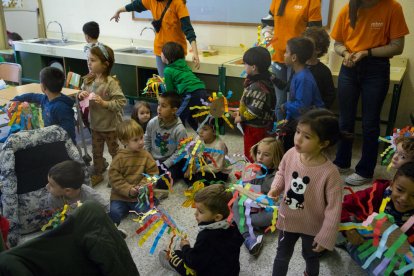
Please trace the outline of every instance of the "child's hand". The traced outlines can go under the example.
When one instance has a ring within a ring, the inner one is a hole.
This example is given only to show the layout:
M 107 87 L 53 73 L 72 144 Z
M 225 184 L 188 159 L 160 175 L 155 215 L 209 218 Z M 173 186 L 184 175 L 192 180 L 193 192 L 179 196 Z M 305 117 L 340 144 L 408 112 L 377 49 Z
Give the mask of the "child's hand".
M 190 242 L 188 240 L 184 239 L 182 239 L 180 243 L 180 246 L 181 248 L 185 246 L 186 245 L 190 245 Z
M 275 189 L 272 188 L 272 190 L 271 188 L 267 195 L 274 200 L 278 200 L 278 196 Z
M 93 100 L 98 104 L 104 107 L 106 107 L 108 105 L 107 101 L 104 101 L 99 95 L 95 95 L 92 97 L 92 101 Z
M 82 100 L 89 96 L 89 92 L 85 91 L 81 91 L 78 95 L 78 99 L 81 100 Z
M 363 243 L 364 241 L 363 237 L 360 235 L 356 229 L 350 229 L 352 230 L 345 231 L 345 235 L 348 241 L 353 245 L 359 245 Z
M 139 189 L 136 185 L 135 187 L 131 187 L 129 191 L 129 196 L 132 197 L 136 197 L 138 195 L 138 191 Z
M 240 115 L 237 115 L 234 119 L 234 123 L 236 124 L 241 122 L 242 120 Z
M 321 252 L 327 249 L 317 243 L 315 240 L 312 245 L 314 248 L 312 250 L 315 252 Z

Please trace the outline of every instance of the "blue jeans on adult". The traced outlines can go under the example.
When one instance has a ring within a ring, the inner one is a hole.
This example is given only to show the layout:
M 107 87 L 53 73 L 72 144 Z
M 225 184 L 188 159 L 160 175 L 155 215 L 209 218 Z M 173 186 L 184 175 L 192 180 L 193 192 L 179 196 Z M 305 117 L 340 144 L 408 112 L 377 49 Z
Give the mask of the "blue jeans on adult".
M 160 77 L 164 77 L 164 70 L 166 66 L 166 64 L 162 62 L 161 56 L 158 56 L 157 54 L 156 59 L 156 63 L 158 74 Z
M 281 111 L 280 106 L 287 102 L 287 94 L 289 89 L 289 85 L 287 85 L 285 89 L 282 90 L 274 86 L 276 97 L 276 109 L 275 107 L 277 120 L 278 121 L 285 119 L 285 114 Z M 292 73 L 292 69 L 287 67 L 284 63 L 273 62 L 271 68 L 272 71 L 275 76 L 280 79 L 286 82 L 288 82 L 289 78 Z
M 130 202 L 118 200 L 111 200 L 110 203 L 110 212 L 109 214 L 113 222 L 117 225 L 119 225 L 122 219 L 123 218 L 128 214 L 130 210 L 133 210 L 139 213 L 140 212 L 145 212 L 149 210 L 149 206 L 144 206 L 140 209 L 140 203 L 134 202 Z M 154 204 L 158 206 L 159 202 L 158 199 L 154 198 Z
M 388 58 L 367 57 L 359 61 L 355 66 L 350 68 L 342 65 L 338 79 L 338 97 L 340 113 L 339 122 L 341 131 L 350 133 L 354 133 L 355 121 L 359 97 L 361 96 L 362 106 L 362 132 L 363 138 L 361 159 L 355 168 L 355 172 L 359 175 L 366 178 L 372 178 L 376 164 L 378 152 L 378 138 L 380 134 L 380 113 L 388 90 L 390 79 L 390 66 Z M 334 163 L 341 168 L 349 168 L 351 164 L 353 140 L 343 140 L 339 142 L 336 157 Z

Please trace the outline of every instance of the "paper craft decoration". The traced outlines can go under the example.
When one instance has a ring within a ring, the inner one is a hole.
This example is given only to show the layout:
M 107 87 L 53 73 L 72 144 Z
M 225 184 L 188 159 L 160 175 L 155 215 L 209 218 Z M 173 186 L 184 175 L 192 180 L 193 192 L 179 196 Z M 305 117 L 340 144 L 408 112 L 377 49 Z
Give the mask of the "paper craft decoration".
M 394 129 L 394 131 L 392 135 L 391 136 L 379 137 L 379 141 L 384 142 L 390 144 L 381 154 L 381 164 L 384 165 L 388 165 L 387 169 L 391 169 L 391 161 L 394 154 L 397 148 L 397 146 L 395 140 L 399 137 L 414 137 L 414 127 L 412 126 L 407 126 L 401 129 Z
M 8 126 L 12 126 L 15 125 L 19 126 L 19 130 L 27 130 L 40 128 L 44 126 L 41 109 L 39 105 L 31 103 L 25 102 L 10 102 L 3 108 L 3 112 L 7 113 L 9 120 Z
M 41 229 L 41 231 L 44 231 L 48 229 L 53 229 L 57 227 L 62 224 L 65 220 L 67 216 L 69 211 L 72 210 L 76 209 L 76 208 L 81 206 L 82 204 L 79 200 L 73 207 L 67 204 L 66 203 L 62 209 L 59 209 L 54 212 L 56 213 L 53 213 L 50 219 L 47 224 L 44 225 Z
M 148 79 L 146 85 L 146 86 L 143 91 L 142 95 L 145 95 L 152 98 L 156 98 L 158 99 L 160 93 L 162 93 L 166 92 L 166 88 L 164 78 L 161 77 L 155 74 L 153 74 L 153 77 Z
M 219 135 L 219 126 L 218 119 L 221 118 L 226 122 L 229 127 L 234 128 L 234 127 L 231 123 L 228 118 L 230 117 L 229 110 L 231 110 L 228 103 L 228 99 L 230 99 L 232 95 L 232 91 L 229 91 L 225 97 L 222 92 L 213 92 L 211 97 L 208 98 L 210 103 L 204 102 L 202 106 L 194 106 L 190 107 L 190 110 L 200 110 L 200 112 L 191 116 L 195 118 L 203 116 L 208 116 L 204 120 L 199 126 L 198 131 L 200 130 L 205 123 L 209 121 L 210 117 L 215 119 L 215 124 L 216 134 Z
M 84 98 L 83 100 L 79 102 L 80 107 L 82 111 L 82 113 L 84 113 L 86 108 L 89 108 L 90 102 L 96 94 L 94 92 L 90 92 L 92 93 L 89 93 L 88 97 Z
M 192 187 L 191 187 L 185 191 L 184 190 L 184 195 L 185 195 L 187 199 L 182 204 L 183 207 L 190 207 L 195 208 L 195 204 L 194 200 L 195 194 L 199 191 L 204 188 L 204 184 L 203 181 L 197 181 L 193 183 Z
M 207 148 L 202 140 L 200 140 L 199 135 L 195 137 L 191 136 L 181 140 L 178 146 L 178 157 L 174 161 L 174 165 L 180 161 L 184 158 L 186 158 L 186 162 L 182 170 L 184 173 L 189 168 L 189 179 L 192 180 L 192 174 L 199 169 L 204 177 L 205 171 L 204 167 L 207 165 L 207 160 L 209 160 L 216 168 L 217 166 L 216 162 L 210 153 L 226 154 L 223 151 L 212 148 Z M 208 167 L 207 167 L 214 176 L 215 177 L 214 172 Z
M 273 55 L 274 53 L 275 52 L 270 39 L 266 39 L 265 37 L 262 37 L 262 27 L 260 24 L 257 28 L 257 40 L 254 46 L 258 46 L 266 48 L 269 51 L 270 55 Z
M 409 237 L 404 233 L 413 226 L 414 220 L 413 215 L 401 228 L 394 224 L 394 219 L 391 215 L 384 213 L 385 208 L 391 198 L 384 198 L 382 202 L 378 213 L 373 212 L 372 197 L 368 200 L 368 210 L 366 210 L 351 188 L 347 187 L 353 196 L 358 206 L 360 206 L 364 216 L 356 218 L 362 223 L 356 223 L 350 222 L 341 224 L 339 230 L 344 231 L 355 229 L 364 237 L 366 238 L 366 242 L 359 246 L 357 250 L 359 253 L 358 257 L 364 261 L 362 268 L 367 269 L 376 258 L 382 261 L 374 270 L 374 275 L 389 275 L 394 272 L 397 275 L 403 275 L 407 272 L 414 269 L 414 265 L 413 250 L 409 242 L 414 240 L 413 236 Z M 376 189 L 376 183 L 373 187 L 373 193 Z

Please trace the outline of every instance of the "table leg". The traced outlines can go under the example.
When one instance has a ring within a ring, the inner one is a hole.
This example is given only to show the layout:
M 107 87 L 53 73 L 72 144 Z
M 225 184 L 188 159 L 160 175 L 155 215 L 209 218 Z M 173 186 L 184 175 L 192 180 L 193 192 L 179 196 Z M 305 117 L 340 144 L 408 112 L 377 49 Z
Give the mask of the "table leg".
M 397 115 L 399 104 L 400 97 L 402 88 L 403 82 L 395 84 L 394 83 L 393 89 L 392 100 L 388 117 L 387 127 L 386 131 L 386 135 L 391 135 L 393 132 L 394 127 Z

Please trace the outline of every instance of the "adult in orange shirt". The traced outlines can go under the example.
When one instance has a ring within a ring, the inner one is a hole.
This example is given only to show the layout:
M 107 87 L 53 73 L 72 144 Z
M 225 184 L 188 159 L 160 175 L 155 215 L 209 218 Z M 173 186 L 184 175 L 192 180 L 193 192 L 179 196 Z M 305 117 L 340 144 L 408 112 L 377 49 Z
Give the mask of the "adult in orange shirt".
M 164 76 L 164 72 L 165 64 L 162 62 L 161 57 L 162 48 L 165 43 L 173 41 L 179 43 L 184 49 L 185 53 L 187 53 L 187 48 L 186 37 L 191 46 L 193 54 L 193 61 L 196 69 L 198 69 L 200 64 L 196 41 L 196 35 L 191 24 L 189 13 L 186 4 L 186 0 L 171 0 L 171 3 L 166 12 L 162 21 L 160 31 L 155 33 L 154 48 L 154 52 L 156 56 L 157 69 L 160 76 Z M 117 22 L 120 20 L 120 13 L 125 12 L 133 12 L 131 11 L 142 12 L 147 10 L 151 11 L 154 20 L 159 20 L 169 0 L 134 0 L 132 3 L 118 9 L 112 18 Z
M 355 168 L 355 172 L 345 179 L 346 183 L 357 186 L 371 181 L 376 164 L 378 152 L 378 137 L 380 133 L 380 113 L 389 87 L 390 77 L 390 67 L 389 58 L 402 53 L 404 46 L 404 36 L 409 33 L 401 6 L 396 0 L 351 0 L 340 12 L 330 36 L 335 40 L 335 52 L 344 57 L 343 63 L 340 70 L 338 81 L 338 98 L 340 110 L 340 127 L 343 132 L 354 133 L 355 120 L 359 97 L 361 96 L 362 104 L 362 127 L 363 139 L 361 159 Z M 339 142 L 336 158 L 334 162 L 338 167 L 344 171 L 350 168 L 352 155 L 352 140 Z
M 284 54 L 286 50 L 287 41 L 292 38 L 300 36 L 308 26 L 322 26 L 321 7 L 321 0 L 272 0 L 272 2 L 269 10 L 269 14 L 273 19 L 273 25 L 274 29 L 273 32 L 272 45 L 275 51 L 272 57 L 272 71 L 277 77 L 287 82 L 292 72 L 292 71 L 288 69 L 284 63 Z M 277 120 L 285 119 L 284 114 L 279 107 L 287 101 L 287 88 L 282 90 L 275 87 L 277 103 L 276 104 L 276 112 Z

